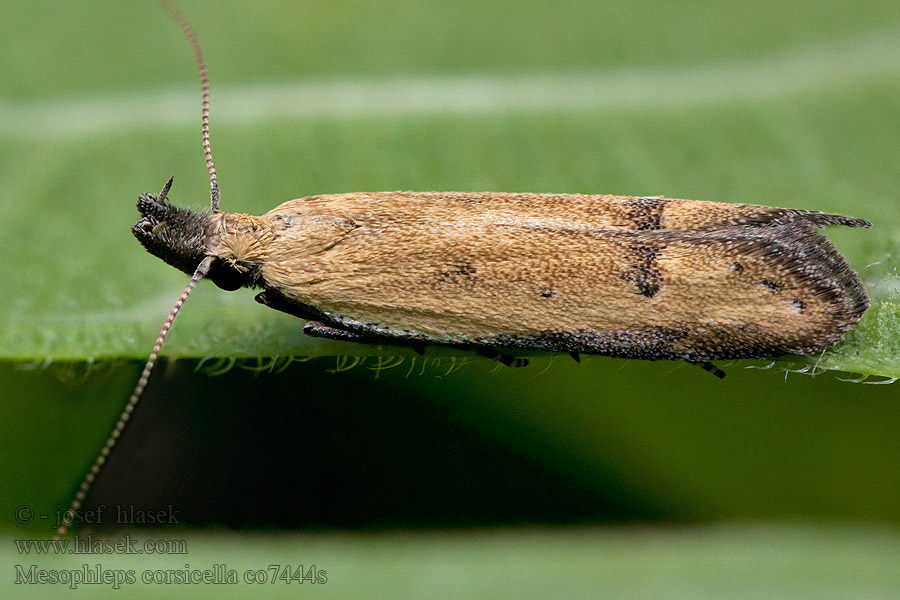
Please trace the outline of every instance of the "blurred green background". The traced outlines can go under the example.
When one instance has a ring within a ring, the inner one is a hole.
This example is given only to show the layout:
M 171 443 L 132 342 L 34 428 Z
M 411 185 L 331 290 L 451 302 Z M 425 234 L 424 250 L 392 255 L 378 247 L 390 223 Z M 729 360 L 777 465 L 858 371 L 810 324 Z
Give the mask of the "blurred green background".
M 123 405 L 165 316 L 187 278 L 145 253 L 130 235 L 138 192 L 154 192 L 174 173 L 173 201 L 201 207 L 209 194 L 199 137 L 199 91 L 188 46 L 160 7 L 150 2 L 4 3 L 0 32 L 0 238 L 5 242 L 0 301 L 0 520 L 4 562 L 71 568 L 86 562 L 117 568 L 313 563 L 329 570 L 329 584 L 304 591 L 323 596 L 516 597 L 895 597 L 900 589 L 900 427 L 897 386 L 843 382 L 861 375 L 873 383 L 900 376 L 897 257 L 900 175 L 900 4 L 893 2 L 216 2 L 182 2 L 204 46 L 212 77 L 212 142 L 226 210 L 259 214 L 290 198 L 318 193 L 393 189 L 612 193 L 744 202 L 846 213 L 873 221 L 872 230 L 827 231 L 865 281 L 874 304 L 848 342 L 820 357 L 732 364 L 724 382 L 686 364 L 537 356 L 527 369 L 511 370 L 454 351 L 430 350 L 423 359 L 403 350 L 327 343 L 302 337 L 298 321 L 256 305 L 249 290 L 227 293 L 202 283 L 178 319 L 148 393 L 87 504 L 180 510 L 173 536 L 190 540 L 189 556 L 23 558 L 7 538 L 47 536 L 47 522 L 16 523 L 16 506 L 51 515 L 67 502 Z M 133 593 L 223 595 L 220 588 L 136 585 Z M 19 586 L 15 593 L 59 597 L 60 586 Z M 297 593 L 270 585 L 265 594 Z M 91 594 L 119 593 L 96 585 Z M 290 356 L 315 358 L 286 365 Z

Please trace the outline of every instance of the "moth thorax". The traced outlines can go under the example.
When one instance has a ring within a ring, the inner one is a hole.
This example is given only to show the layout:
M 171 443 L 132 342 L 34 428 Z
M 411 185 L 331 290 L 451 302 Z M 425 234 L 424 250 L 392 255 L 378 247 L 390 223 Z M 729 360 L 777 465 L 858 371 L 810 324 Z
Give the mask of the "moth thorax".
M 275 240 L 276 234 L 270 223 L 264 218 L 243 214 L 220 213 L 211 217 L 212 232 L 208 242 L 208 250 L 210 254 L 242 271 L 247 270 L 251 266 L 265 262 L 268 257 L 270 244 Z

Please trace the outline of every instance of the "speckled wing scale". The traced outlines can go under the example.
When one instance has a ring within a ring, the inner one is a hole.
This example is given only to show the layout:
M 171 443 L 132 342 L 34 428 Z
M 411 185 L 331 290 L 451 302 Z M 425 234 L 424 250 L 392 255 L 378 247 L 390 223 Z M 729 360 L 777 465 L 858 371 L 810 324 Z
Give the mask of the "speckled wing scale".
M 828 224 L 868 227 L 867 221 L 810 211 L 653 197 L 553 194 L 381 192 L 314 196 L 286 202 L 261 217 L 223 213 L 212 217 L 190 212 L 203 227 L 205 241 L 192 254 L 214 256 L 220 279 L 265 290 L 257 299 L 274 308 L 314 321 L 305 328 L 308 334 L 356 341 L 454 345 L 584 353 L 643 359 L 678 359 L 691 361 L 813 353 L 835 343 L 860 317 L 869 302 L 857 276 L 818 228 Z M 154 209 L 135 226 L 135 233 L 151 252 L 161 243 L 147 231 L 160 231 Z M 184 224 L 184 209 L 164 205 L 181 213 L 176 220 Z M 161 244 L 171 255 L 172 241 Z M 191 261 L 182 270 L 193 273 Z

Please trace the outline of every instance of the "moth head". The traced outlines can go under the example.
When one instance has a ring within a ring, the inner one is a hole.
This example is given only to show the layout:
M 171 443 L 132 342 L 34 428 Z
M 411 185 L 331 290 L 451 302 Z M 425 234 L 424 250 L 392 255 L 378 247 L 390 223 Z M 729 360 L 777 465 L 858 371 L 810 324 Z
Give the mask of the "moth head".
M 157 196 L 148 193 L 140 194 L 137 207 L 142 217 L 132 228 L 132 233 L 148 252 L 161 259 L 168 264 L 190 275 L 194 274 L 202 260 L 208 256 L 207 244 L 209 239 L 210 215 L 205 211 L 198 211 L 174 205 L 168 202 L 166 198 L 174 179 L 170 177 Z M 211 263 L 207 276 L 219 287 L 228 291 L 233 291 L 247 284 L 247 275 L 220 260 L 216 260 Z
M 170 204 L 166 198 L 172 183 L 171 177 L 157 196 L 148 193 L 140 194 L 137 207 L 142 217 L 132 228 L 132 233 L 145 248 L 149 252 L 174 267 L 188 274 L 193 274 L 200 262 L 206 255 L 205 244 L 207 215 L 203 212 L 198 212 Z

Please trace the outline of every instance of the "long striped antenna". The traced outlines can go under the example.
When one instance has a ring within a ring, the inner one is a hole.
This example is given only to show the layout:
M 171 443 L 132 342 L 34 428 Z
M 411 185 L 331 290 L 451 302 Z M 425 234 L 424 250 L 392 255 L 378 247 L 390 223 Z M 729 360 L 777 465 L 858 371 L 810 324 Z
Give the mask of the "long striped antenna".
M 191 279 L 171 310 L 163 326 L 137 383 L 116 424 L 91 465 L 63 517 L 54 539 L 58 540 L 66 535 L 94 482 L 129 421 L 147 386 L 149 379 L 158 359 L 162 346 L 174 320 L 185 302 L 199 281 L 207 275 L 214 260 L 213 256 L 207 256 L 200 262 Z M 212 213 L 219 213 L 220 195 L 215 168 L 212 158 L 209 134 L 209 83 L 207 69 L 202 52 L 193 29 L 181 9 L 172 0 L 159 0 L 179 26 L 190 44 L 194 54 L 201 81 L 202 101 L 202 140 L 210 181 L 210 204 Z M 163 203 L 171 185 L 171 178 L 156 198 L 157 203 Z
M 62 520 L 54 539 L 58 540 L 65 536 L 73 520 L 80 509 L 89 491 L 128 422 L 147 385 L 163 344 L 174 320 L 186 300 L 196 285 L 208 272 L 215 257 L 209 256 L 203 259 L 165 321 L 139 379 L 131 395 L 116 424 L 95 458 L 92 465 L 84 477 Z
M 212 157 L 209 130 L 209 108 L 210 88 L 207 68 L 202 51 L 193 28 L 180 8 L 176 3 L 170 0 L 158 0 L 169 13 L 181 29 L 191 46 L 195 59 L 197 68 L 201 81 L 202 136 L 204 152 L 210 179 L 210 201 L 212 213 L 219 213 L 220 195 L 215 168 Z

